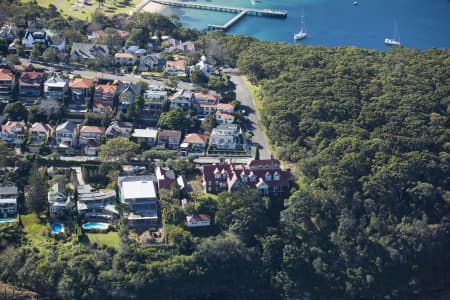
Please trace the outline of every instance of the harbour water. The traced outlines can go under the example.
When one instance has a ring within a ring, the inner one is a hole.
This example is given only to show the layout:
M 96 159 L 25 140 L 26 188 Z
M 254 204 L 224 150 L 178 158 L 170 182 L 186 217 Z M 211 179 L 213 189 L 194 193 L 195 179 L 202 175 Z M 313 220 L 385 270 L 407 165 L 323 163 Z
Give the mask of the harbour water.
M 299 31 L 301 11 L 303 11 L 308 37 L 300 43 L 307 45 L 320 45 L 331 47 L 343 45 L 382 50 L 387 48 L 384 44 L 384 39 L 394 37 L 394 23 L 401 42 L 405 47 L 422 49 L 433 48 L 450 48 L 450 0 L 359 0 L 357 5 L 353 5 L 354 0 L 287 0 L 283 1 L 271 0 L 198 0 L 194 3 L 199 3 L 265 9 L 288 9 L 288 17 L 284 19 L 245 16 L 227 32 L 231 34 L 242 34 L 256 37 L 261 40 L 278 41 L 293 43 L 294 32 Z M 234 14 L 192 9 L 171 8 L 165 9 L 164 14 L 178 13 L 181 23 L 185 26 L 200 29 L 206 29 L 209 23 L 222 25 L 232 18 Z

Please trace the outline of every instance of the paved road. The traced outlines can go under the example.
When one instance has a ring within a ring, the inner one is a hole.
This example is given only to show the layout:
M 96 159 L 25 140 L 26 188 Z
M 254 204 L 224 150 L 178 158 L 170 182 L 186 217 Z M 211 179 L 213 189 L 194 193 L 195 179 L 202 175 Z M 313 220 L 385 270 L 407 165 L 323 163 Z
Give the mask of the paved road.
M 267 140 L 263 132 L 261 127 L 259 118 L 257 114 L 254 100 L 245 83 L 239 73 L 235 71 L 230 70 L 226 70 L 226 73 L 231 77 L 231 81 L 235 84 L 236 88 L 236 96 L 237 100 L 241 103 L 242 108 L 247 112 L 248 118 L 248 122 L 247 127 L 248 131 L 252 131 L 254 135 L 253 134 L 252 142 L 259 145 L 260 149 L 260 159 L 270 159 L 271 154 L 270 153 Z

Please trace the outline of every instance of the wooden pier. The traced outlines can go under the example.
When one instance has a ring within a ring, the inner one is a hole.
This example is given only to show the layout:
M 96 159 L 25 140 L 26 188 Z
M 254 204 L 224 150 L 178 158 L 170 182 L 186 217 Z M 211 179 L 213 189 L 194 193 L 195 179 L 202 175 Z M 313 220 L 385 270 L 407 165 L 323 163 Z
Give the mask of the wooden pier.
M 188 8 L 208 10 L 220 12 L 232 13 L 236 13 L 237 15 L 223 25 L 209 24 L 208 27 L 209 30 L 227 30 L 231 27 L 246 15 L 249 15 L 266 17 L 287 18 L 287 11 L 285 10 L 258 9 L 233 7 L 231 6 L 213 5 L 196 3 L 188 2 L 184 2 L 165 0 L 150 0 L 153 2 L 158 4 L 177 7 L 184 8 Z

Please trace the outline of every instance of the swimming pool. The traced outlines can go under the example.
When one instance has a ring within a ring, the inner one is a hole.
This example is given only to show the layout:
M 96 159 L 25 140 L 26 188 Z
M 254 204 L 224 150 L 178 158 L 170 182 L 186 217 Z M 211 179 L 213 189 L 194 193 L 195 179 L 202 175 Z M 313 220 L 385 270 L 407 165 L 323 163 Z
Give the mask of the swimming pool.
M 97 229 L 95 230 L 101 229 L 99 230 L 104 230 L 108 229 L 110 225 L 106 223 L 92 222 L 87 222 L 82 225 L 82 228 L 86 230 Z
M 60 234 L 58 233 L 63 233 L 64 231 L 64 225 L 59 223 L 55 223 L 51 225 L 51 233 Z
M 15 218 L 0 218 L 0 223 L 4 223 L 11 222 L 15 221 Z

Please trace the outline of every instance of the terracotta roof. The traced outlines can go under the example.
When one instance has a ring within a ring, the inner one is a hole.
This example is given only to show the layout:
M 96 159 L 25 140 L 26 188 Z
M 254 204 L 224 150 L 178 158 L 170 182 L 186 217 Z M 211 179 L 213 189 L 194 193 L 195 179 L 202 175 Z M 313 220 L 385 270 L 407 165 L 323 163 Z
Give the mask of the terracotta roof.
M 47 133 L 51 131 L 52 129 L 52 128 L 49 124 L 45 123 L 37 122 L 33 124 L 32 125 L 30 129 L 31 132 L 47 132 Z
M 210 93 L 206 93 L 196 92 L 198 93 L 194 93 L 194 98 L 198 99 L 211 100 L 216 101 L 220 99 L 220 97 L 219 95 L 215 95 Z
M 117 58 L 136 58 L 136 55 L 131 53 L 116 53 L 115 56 Z
M 220 110 L 234 110 L 235 106 L 231 104 L 227 103 L 221 103 L 217 104 L 217 109 Z
M 13 80 L 14 78 L 14 76 L 12 72 L 10 71 L 12 70 L 1 68 L 0 71 L 0 80 Z
M 94 79 L 80 78 L 76 78 L 70 83 L 70 87 L 73 88 L 79 88 L 88 89 L 96 80 Z
M 8 132 L 13 134 L 18 132 L 23 133 L 26 131 L 26 126 L 24 122 L 8 121 L 7 123 L 2 126 L 2 131 Z M 18 128 L 21 131 L 17 131 Z
M 106 84 L 100 84 L 102 85 L 97 85 L 95 88 L 95 92 L 98 93 L 98 92 L 105 93 L 110 93 L 115 94 L 117 90 L 117 86 L 116 85 Z
M 216 112 L 216 116 L 220 116 L 225 119 L 231 119 L 229 120 L 233 119 L 234 121 L 235 117 L 233 115 L 226 113 L 220 112 Z
M 208 138 L 208 136 L 206 135 L 194 133 L 193 133 L 186 135 L 186 136 L 183 141 L 183 143 L 198 144 L 207 144 Z
M 21 72 L 28 71 L 32 71 L 33 69 L 33 68 L 32 64 L 30 64 L 26 66 L 22 65 L 15 65 L 14 68 L 16 71 Z
M 105 130 L 106 129 L 96 126 L 84 126 L 80 128 L 80 133 L 92 133 L 103 134 Z

